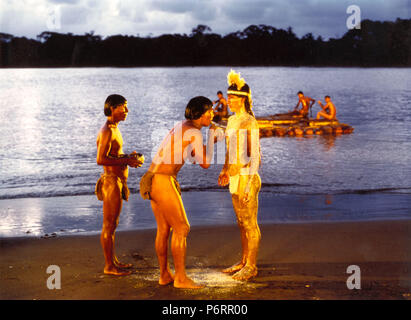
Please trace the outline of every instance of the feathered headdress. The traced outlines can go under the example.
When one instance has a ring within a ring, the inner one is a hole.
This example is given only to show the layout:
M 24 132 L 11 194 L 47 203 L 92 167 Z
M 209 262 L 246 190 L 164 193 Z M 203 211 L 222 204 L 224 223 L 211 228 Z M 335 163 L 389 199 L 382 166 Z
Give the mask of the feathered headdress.
M 245 80 L 242 78 L 240 73 L 236 73 L 233 69 L 231 69 L 227 76 L 227 80 L 229 87 L 235 86 L 238 92 L 239 91 L 240 91 L 242 87 L 246 84 Z
M 251 90 L 248 85 L 243 78 L 242 78 L 240 73 L 236 73 L 233 69 L 231 69 L 227 76 L 227 81 L 229 86 L 227 92 L 227 94 L 229 94 L 248 97 L 250 108 L 252 108 L 252 103 Z

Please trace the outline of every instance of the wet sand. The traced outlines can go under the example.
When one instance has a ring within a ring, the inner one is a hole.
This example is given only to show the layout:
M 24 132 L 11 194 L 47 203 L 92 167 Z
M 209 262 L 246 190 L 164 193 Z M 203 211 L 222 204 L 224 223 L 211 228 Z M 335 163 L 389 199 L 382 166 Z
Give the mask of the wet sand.
M 206 284 L 205 289 L 195 290 L 174 289 L 172 285 L 162 286 L 158 284 L 158 270 L 154 247 L 155 230 L 125 231 L 117 233 L 116 247 L 119 258 L 124 262 L 133 262 L 133 274 L 125 277 L 108 276 L 102 273 L 104 262 L 98 235 L 78 236 L 59 236 L 47 239 L 26 237 L 0 239 L 0 299 L 153 299 L 188 300 L 195 299 L 264 300 L 287 299 L 319 300 L 327 299 L 411 299 L 411 220 L 390 221 L 287 224 L 277 224 L 261 225 L 262 239 L 258 261 L 259 275 L 250 282 L 238 282 L 219 271 L 239 260 L 240 254 L 240 238 L 237 226 L 203 227 L 193 227 L 188 238 L 187 265 L 188 274 L 196 281 Z M 45 284 L 49 276 L 46 272 L 48 265 L 58 265 L 61 270 L 61 290 L 49 290 Z M 346 272 L 349 265 L 359 265 L 361 272 L 361 289 L 348 290 L 346 283 L 349 276 Z

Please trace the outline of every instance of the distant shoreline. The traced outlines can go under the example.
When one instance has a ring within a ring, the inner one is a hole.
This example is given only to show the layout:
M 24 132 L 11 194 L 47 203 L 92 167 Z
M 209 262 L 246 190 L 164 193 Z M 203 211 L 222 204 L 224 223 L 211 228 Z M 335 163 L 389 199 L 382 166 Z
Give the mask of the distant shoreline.
M 115 35 L 103 37 L 92 32 L 84 35 L 65 34 L 56 32 L 44 31 L 38 35 L 36 40 L 23 37 L 16 37 L 10 34 L 0 33 L 0 66 L 6 67 L 31 66 L 45 67 L 56 66 L 64 67 L 105 66 L 225 66 L 229 65 L 238 66 L 332 66 L 351 67 L 355 66 L 374 67 L 411 66 L 409 54 L 410 45 L 407 36 L 411 26 L 411 19 L 402 19 L 398 18 L 394 21 L 374 21 L 367 19 L 361 21 L 361 29 L 349 29 L 342 37 L 325 40 L 320 36 L 315 37 L 311 32 L 299 38 L 289 26 L 286 30 L 263 24 L 249 26 L 242 30 L 223 35 L 213 33 L 208 26 L 200 25 L 192 29 L 192 34 L 165 34 L 154 37 Z

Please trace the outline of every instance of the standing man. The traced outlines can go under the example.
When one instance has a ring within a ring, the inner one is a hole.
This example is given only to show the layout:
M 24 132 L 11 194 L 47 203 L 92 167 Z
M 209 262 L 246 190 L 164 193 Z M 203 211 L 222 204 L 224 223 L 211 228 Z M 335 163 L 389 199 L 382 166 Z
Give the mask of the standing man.
M 186 240 L 190 227 L 181 197 L 181 190 L 176 176 L 187 160 L 197 163 L 204 169 L 208 168 L 212 159 L 214 144 L 216 140 L 212 134 L 208 135 L 207 146 L 203 145 L 203 137 L 200 128 L 209 126 L 213 117 L 212 103 L 207 97 L 198 96 L 190 100 L 185 111 L 186 120 L 177 123 L 164 139 L 157 152 L 147 172 L 140 181 L 140 193 L 143 199 L 150 199 L 152 208 L 157 222 L 157 234 L 155 244 L 160 270 L 159 285 L 166 285 L 174 281 L 174 287 L 179 288 L 198 289 L 204 286 L 197 284 L 186 275 L 185 267 L 186 247 Z M 167 258 L 168 254 L 168 241 L 172 230 L 171 247 L 175 269 L 175 276 L 170 270 Z
M 97 164 L 103 166 L 104 171 L 97 183 L 95 192 L 99 200 L 103 200 L 103 224 L 101 236 L 101 244 L 103 249 L 105 260 L 104 274 L 121 276 L 130 274 L 130 271 L 122 270 L 122 268 L 129 268 L 133 265 L 120 263 L 114 252 L 115 230 L 119 221 L 119 217 L 122 207 L 122 199 L 128 201 L 129 194 L 129 190 L 127 186 L 128 170 L 128 166 L 135 167 L 141 166 L 144 161 L 144 157 L 134 152 L 129 155 L 124 154 L 122 147 L 123 145 L 123 140 L 118 127 L 119 122 L 125 120 L 128 113 L 127 102 L 125 98 L 120 95 L 114 94 L 107 97 L 104 108 L 104 112 L 107 117 L 107 121 L 100 130 L 97 139 Z
M 257 220 L 258 210 L 258 197 L 261 186 L 261 181 L 258 171 L 261 161 L 259 137 L 259 127 L 252 110 L 252 106 L 251 89 L 239 73 L 231 70 L 227 77 L 229 86 L 228 89 L 228 103 L 230 110 L 235 114 L 229 118 L 226 131 L 226 143 L 227 149 L 225 163 L 219 176 L 218 180 L 218 184 L 222 186 L 229 184 L 229 188 L 232 198 L 233 205 L 241 235 L 242 251 L 242 257 L 240 261 L 232 266 L 223 270 L 224 273 L 231 273 L 233 278 L 237 280 L 246 281 L 256 276 L 258 272 L 257 267 L 257 257 L 261 236 Z
M 313 99 L 310 97 L 305 97 L 302 91 L 299 91 L 298 94 L 299 99 L 297 104 L 294 109 L 294 113 L 295 112 L 306 118 L 308 118 L 308 113 L 310 109 L 315 102 L 315 99 Z M 298 107 L 301 103 L 302 106 L 300 110 L 298 110 Z

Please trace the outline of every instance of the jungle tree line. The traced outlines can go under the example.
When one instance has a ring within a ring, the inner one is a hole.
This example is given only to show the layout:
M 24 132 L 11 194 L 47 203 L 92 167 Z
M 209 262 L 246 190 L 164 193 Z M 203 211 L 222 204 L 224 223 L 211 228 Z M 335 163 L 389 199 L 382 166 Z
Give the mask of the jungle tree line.
M 398 19 L 394 22 L 363 20 L 360 28 L 347 31 L 341 38 L 324 41 L 320 36 L 316 38 L 310 33 L 300 38 L 296 36 L 291 27 L 285 30 L 266 25 L 250 25 L 242 31 L 234 32 L 223 36 L 212 32 L 208 26 L 200 25 L 192 29 L 191 34 L 167 34 L 155 37 L 148 37 L 115 35 L 104 38 L 91 32 L 83 35 L 64 34 L 46 31 L 38 35 L 36 40 L 0 33 L 0 67 L 66 67 L 111 66 L 125 67 L 138 66 L 211 66 L 215 65 L 284 66 L 350 66 L 373 67 L 411 67 L 411 19 Z

